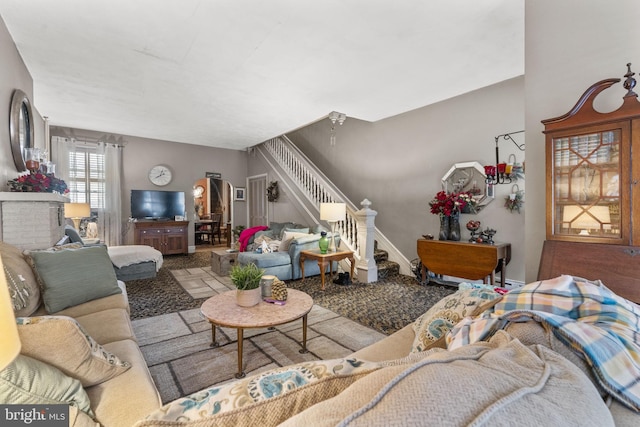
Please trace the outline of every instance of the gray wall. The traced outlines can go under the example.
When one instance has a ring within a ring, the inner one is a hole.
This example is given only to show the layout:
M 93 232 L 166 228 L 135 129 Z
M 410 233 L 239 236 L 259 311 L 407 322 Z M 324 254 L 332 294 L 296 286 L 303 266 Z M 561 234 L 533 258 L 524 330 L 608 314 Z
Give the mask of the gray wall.
M 640 72 L 637 44 L 640 37 L 640 3 L 636 0 L 619 0 L 614 3 L 594 0 L 538 0 L 525 3 L 526 79 L 516 79 L 441 103 L 374 123 L 368 123 L 349 118 L 337 131 L 337 146 L 330 147 L 328 141 L 329 124 L 327 119 L 292 134 L 304 151 L 325 170 L 354 202 L 358 203 L 365 197 L 370 198 L 378 213 L 377 224 L 408 257 L 415 255 L 415 239 L 421 234 L 437 231 L 437 217 L 428 214 L 427 202 L 439 186 L 439 178 L 453 162 L 468 160 L 493 162 L 493 136 L 509 131 L 527 129 L 525 214 L 509 214 L 502 206 L 502 197 L 511 190 L 506 186 L 499 186 L 496 200 L 477 217 L 484 223 L 498 229 L 497 239 L 514 243 L 514 258 L 509 267 L 508 278 L 520 279 L 525 269 L 526 282 L 535 280 L 545 229 L 545 196 L 544 141 L 540 120 L 565 114 L 590 84 L 605 78 L 623 76 L 626 62 L 635 62 L 634 69 Z M 141 144 L 126 152 L 125 157 L 138 172 L 127 172 L 127 188 L 146 179 L 147 168 L 155 163 L 177 164 L 190 177 L 174 181 L 173 186 L 188 190 L 197 176 L 217 168 L 237 186 L 243 186 L 247 164 L 230 153 L 230 161 L 217 162 L 206 148 L 191 147 L 187 149 L 161 141 L 150 150 L 151 141 L 141 139 Z M 0 126 L 5 137 L 0 139 L 0 178 L 3 182 L 16 176 L 8 141 L 9 100 L 14 89 L 19 87 L 29 95 L 35 108 L 32 79 L 17 51 L 4 23 L 0 21 L 0 101 Z M 43 147 L 42 121 L 35 110 L 36 144 Z M 246 214 L 239 214 L 236 208 L 235 217 L 239 224 L 246 223 Z M 506 152 L 508 143 L 501 143 L 500 149 Z M 277 211 L 275 220 L 287 215 Z M 143 160 L 129 158 L 134 152 Z M 171 153 L 165 157 L 164 148 Z M 516 153 L 521 161 L 522 153 Z
M 6 183 L 10 179 L 16 178 L 18 173 L 13 160 L 10 144 L 9 121 L 11 97 L 15 89 L 20 89 L 26 93 L 32 104 L 34 119 L 34 133 L 39 147 L 43 147 L 42 121 L 34 107 L 33 88 L 33 80 L 20 55 L 2 19 L 0 17 L 0 136 L 0 178 L 2 183 Z
M 527 243 L 526 266 L 526 275 L 528 282 L 536 279 L 542 245 L 545 237 L 545 167 L 543 126 L 541 120 L 559 116 L 569 111 L 588 87 L 601 80 L 608 78 L 622 78 L 626 71 L 626 64 L 632 61 L 635 73 L 640 72 L 640 58 L 638 44 L 640 37 L 640 3 L 636 0 L 619 0 L 615 2 L 572 0 L 538 0 L 526 2 L 525 17 L 525 65 L 526 83 L 525 87 L 527 143 L 527 213 L 525 227 L 525 239 Z M 619 106 L 625 92 L 620 83 L 602 93 L 598 99 L 616 97 Z M 602 278 L 606 285 L 606 271 Z
M 296 195 L 292 192 L 286 186 L 273 171 L 264 159 L 253 150 L 248 157 L 249 176 L 255 176 L 266 175 L 267 185 L 273 181 L 278 181 L 279 196 L 276 202 L 267 202 L 267 214 L 269 222 L 292 222 L 312 226 L 314 225 L 314 221 L 296 200 Z
M 287 135 L 357 206 L 365 197 L 372 202 L 372 209 L 377 210 L 376 225 L 409 260 L 416 257 L 416 240 L 423 234 L 438 234 L 439 218 L 429 212 L 428 202 L 441 188 L 441 178 L 455 162 L 477 161 L 484 165 L 495 163 L 495 136 L 524 129 L 524 77 L 519 77 L 442 102 L 373 123 L 349 117 L 343 125 L 336 128 L 337 143 L 334 147 L 329 144 L 330 121 L 325 119 Z M 478 215 L 462 215 L 463 239 L 469 239 L 469 234 L 463 225 L 472 218 L 480 220 L 483 228 L 488 226 L 497 230 L 495 241 L 512 242 L 512 260 L 507 270 L 507 279 L 524 281 L 524 223 L 525 213 L 511 213 L 504 208 L 504 199 L 512 190 L 512 185 L 498 185 L 496 189 L 496 199 Z M 514 153 L 518 162 L 524 161 L 524 152 L 519 151 L 511 141 L 500 141 L 501 160 L 507 160 L 509 154 Z M 524 133 L 513 137 L 520 143 L 524 143 Z M 522 179 L 518 184 L 520 190 L 526 190 Z
M 122 217 L 125 222 L 130 215 L 130 189 L 158 189 L 174 191 L 184 191 L 186 195 L 186 207 L 189 221 L 193 221 L 194 206 L 192 194 L 194 183 L 205 176 L 205 172 L 220 172 L 223 180 L 227 180 L 235 187 L 245 187 L 247 172 L 247 153 L 242 151 L 207 147 L 107 133 L 51 126 L 51 135 L 55 136 L 96 139 L 118 142 L 124 145 L 123 158 L 123 168 Z M 148 179 L 148 171 L 156 164 L 165 164 L 173 171 L 173 179 L 169 185 L 162 187 L 154 186 Z M 246 202 L 233 202 L 233 211 L 234 224 L 246 224 Z M 133 244 L 133 230 L 131 226 L 124 243 Z M 193 233 L 189 232 L 189 245 L 194 246 Z M 189 229 L 193 231 L 193 222 Z

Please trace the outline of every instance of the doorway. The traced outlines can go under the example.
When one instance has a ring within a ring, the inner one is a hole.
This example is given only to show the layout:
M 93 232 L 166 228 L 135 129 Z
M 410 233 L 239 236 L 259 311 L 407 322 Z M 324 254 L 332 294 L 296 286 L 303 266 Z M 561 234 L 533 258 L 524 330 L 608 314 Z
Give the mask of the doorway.
M 230 230 L 233 226 L 233 206 L 232 199 L 233 190 L 232 186 L 228 181 L 217 178 L 201 178 L 194 183 L 193 190 L 194 203 L 195 213 L 198 218 L 210 218 L 215 214 L 222 214 L 220 225 L 223 238 L 227 238 L 227 246 L 229 242 L 227 230 Z
M 266 190 L 267 186 L 267 174 L 249 177 L 247 181 L 248 185 L 248 203 L 249 227 L 252 227 L 262 225 L 268 225 L 269 223 L 267 208 Z

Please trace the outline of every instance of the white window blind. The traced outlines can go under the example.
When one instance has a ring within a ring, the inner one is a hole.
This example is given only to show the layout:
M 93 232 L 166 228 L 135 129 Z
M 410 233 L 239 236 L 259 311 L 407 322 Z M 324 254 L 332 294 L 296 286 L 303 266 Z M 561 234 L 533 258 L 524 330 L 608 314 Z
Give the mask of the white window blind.
M 75 151 L 69 151 L 69 182 L 67 183 L 70 191 L 69 196 L 72 202 L 83 203 L 89 203 L 92 210 L 103 210 L 105 198 L 105 162 L 104 155 L 97 153 L 95 147 L 77 147 Z

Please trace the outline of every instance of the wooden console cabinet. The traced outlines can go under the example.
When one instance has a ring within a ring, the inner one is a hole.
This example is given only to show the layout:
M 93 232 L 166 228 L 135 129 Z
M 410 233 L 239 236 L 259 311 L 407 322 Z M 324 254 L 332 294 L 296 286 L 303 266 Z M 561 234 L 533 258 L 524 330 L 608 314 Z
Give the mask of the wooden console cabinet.
M 602 92 L 619 83 L 621 78 L 604 79 L 594 84 L 586 90 L 572 109 L 563 115 L 542 121 L 545 127 L 546 177 L 546 236 L 538 276 L 539 280 L 554 278 L 564 273 L 591 280 L 601 279 L 608 288 L 617 294 L 636 303 L 640 301 L 640 216 L 640 101 L 633 89 L 637 83 L 628 63 L 621 93 L 623 102 L 615 111 L 603 112 L 594 106 L 595 99 Z M 608 269 L 602 269 L 604 259 Z
M 135 221 L 134 244 L 150 246 L 160 251 L 163 255 L 178 254 L 184 254 L 188 253 L 188 227 L 189 221 Z
M 490 276 L 490 284 L 494 284 L 496 270 L 501 270 L 501 286 L 505 287 L 506 267 L 511 258 L 511 243 L 482 244 L 453 241 L 417 239 L 417 253 L 423 265 L 423 281 L 426 281 L 426 269 L 436 274 L 452 276 L 472 280 L 483 280 L 486 284 Z

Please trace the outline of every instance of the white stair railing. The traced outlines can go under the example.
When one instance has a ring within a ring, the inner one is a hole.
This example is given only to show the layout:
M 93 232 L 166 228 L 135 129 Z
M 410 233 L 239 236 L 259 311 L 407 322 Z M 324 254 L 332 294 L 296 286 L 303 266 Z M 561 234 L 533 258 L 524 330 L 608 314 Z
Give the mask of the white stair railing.
M 321 203 L 344 202 L 347 208 L 345 220 L 336 223 L 336 230 L 339 234 L 344 245 L 354 252 L 359 281 L 367 283 L 377 281 L 377 269 L 374 258 L 375 227 L 374 223 L 376 212 L 370 209 L 370 202 L 365 199 L 361 204 L 363 209 L 358 209 L 324 175 L 285 135 L 267 141 L 261 144 L 276 162 L 298 189 L 315 208 L 318 214 Z

